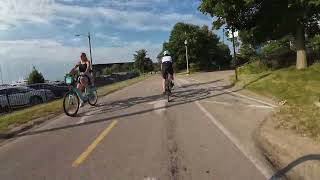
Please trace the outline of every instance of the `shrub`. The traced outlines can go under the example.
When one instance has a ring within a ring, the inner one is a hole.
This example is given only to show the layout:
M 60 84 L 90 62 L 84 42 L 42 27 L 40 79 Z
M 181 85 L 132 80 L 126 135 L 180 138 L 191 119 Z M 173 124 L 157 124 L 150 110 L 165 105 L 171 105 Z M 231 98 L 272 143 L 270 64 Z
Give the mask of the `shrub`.
M 111 68 L 110 68 L 106 67 L 108 68 L 103 69 L 102 74 L 105 75 L 111 75 L 113 73 Z
M 34 66 L 33 69 L 31 73 L 29 75 L 27 81 L 28 84 L 43 83 L 45 82 L 45 80 L 42 74 L 43 73 L 40 73 Z
M 189 64 L 190 70 L 190 71 L 195 72 L 200 70 L 200 65 L 195 63 L 191 63 Z
M 263 63 L 259 61 L 255 61 L 250 63 L 249 63 L 243 66 L 238 68 L 238 72 L 240 73 L 249 74 L 256 74 L 261 73 L 268 70 L 268 67 Z
M 295 65 L 295 51 L 290 48 L 290 44 L 289 40 L 285 39 L 284 40 L 280 40 L 272 41 L 268 43 L 263 47 L 262 48 L 261 52 L 260 57 L 263 63 L 267 65 L 269 68 L 276 69 L 287 67 L 292 66 L 290 65 Z

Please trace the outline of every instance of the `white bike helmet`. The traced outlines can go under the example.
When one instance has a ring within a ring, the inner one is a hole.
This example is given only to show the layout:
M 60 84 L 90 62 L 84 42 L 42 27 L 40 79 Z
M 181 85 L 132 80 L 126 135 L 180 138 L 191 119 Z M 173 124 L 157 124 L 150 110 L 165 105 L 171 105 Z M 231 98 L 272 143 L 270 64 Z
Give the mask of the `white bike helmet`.
M 165 56 L 169 55 L 169 51 L 165 50 L 163 54 Z

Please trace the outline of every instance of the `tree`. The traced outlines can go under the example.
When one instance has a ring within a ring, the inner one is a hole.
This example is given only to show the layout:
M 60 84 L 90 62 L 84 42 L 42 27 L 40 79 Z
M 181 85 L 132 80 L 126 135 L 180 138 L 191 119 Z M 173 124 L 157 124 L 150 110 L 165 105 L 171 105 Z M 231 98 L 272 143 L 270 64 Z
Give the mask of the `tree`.
M 136 53 L 134 55 L 134 64 L 135 68 L 139 70 L 142 73 L 149 72 L 153 70 L 153 64 L 152 60 L 148 57 L 147 56 L 147 51 L 144 49 L 143 49 L 136 51 Z
M 42 74 L 43 73 L 40 73 L 33 65 L 33 69 L 32 71 L 29 75 L 27 81 L 28 84 L 43 83 L 45 82 L 45 80 Z
M 164 43 L 162 52 L 158 55 L 158 60 L 160 60 L 162 56 L 162 53 L 165 49 L 169 51 L 173 57 L 174 61 L 174 68 L 177 70 L 181 70 L 186 69 L 186 51 L 184 43 L 186 39 L 188 43 L 188 53 L 189 63 L 196 67 L 202 70 L 209 70 L 217 66 L 223 65 L 230 64 L 231 60 L 227 58 L 232 56 L 230 55 L 230 51 L 225 51 L 225 47 L 219 46 L 219 38 L 212 31 L 208 29 L 208 26 L 204 26 L 200 27 L 195 25 L 182 23 L 177 23 L 173 28 L 170 35 L 169 41 Z M 225 55 L 221 55 L 224 53 L 229 53 L 229 54 Z
M 275 40 L 287 35 L 293 35 L 296 48 L 296 55 L 297 53 L 296 64 L 298 70 L 306 67 L 307 63 L 305 47 L 305 32 L 315 32 L 320 29 L 318 23 L 320 19 L 319 11 L 320 7 L 320 0 L 242 0 L 202 0 L 199 9 L 203 13 L 218 17 L 213 23 L 215 28 L 219 28 L 226 23 L 227 27 L 233 29 L 251 31 L 256 40 L 262 42 L 269 40 Z

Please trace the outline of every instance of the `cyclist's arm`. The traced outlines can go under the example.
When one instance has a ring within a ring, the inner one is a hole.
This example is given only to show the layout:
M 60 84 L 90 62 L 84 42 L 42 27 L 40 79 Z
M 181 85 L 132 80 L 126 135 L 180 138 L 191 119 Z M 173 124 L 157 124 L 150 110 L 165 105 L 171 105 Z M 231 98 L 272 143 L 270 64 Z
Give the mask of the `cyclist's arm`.
M 79 67 L 79 63 L 75 65 L 70 72 L 70 74 L 73 74 L 78 67 Z
M 86 65 L 87 63 L 87 68 L 85 72 L 85 74 L 89 73 L 91 69 L 91 65 L 90 61 L 87 61 Z

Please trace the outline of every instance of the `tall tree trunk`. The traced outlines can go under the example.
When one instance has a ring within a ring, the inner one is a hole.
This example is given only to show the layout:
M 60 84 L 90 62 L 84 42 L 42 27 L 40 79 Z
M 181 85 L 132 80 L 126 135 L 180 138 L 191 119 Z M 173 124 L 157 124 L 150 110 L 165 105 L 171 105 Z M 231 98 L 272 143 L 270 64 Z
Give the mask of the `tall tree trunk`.
M 302 69 L 307 67 L 307 59 L 305 45 L 305 30 L 303 24 L 299 23 L 296 30 L 295 45 L 297 49 L 297 53 L 296 66 L 297 69 Z

